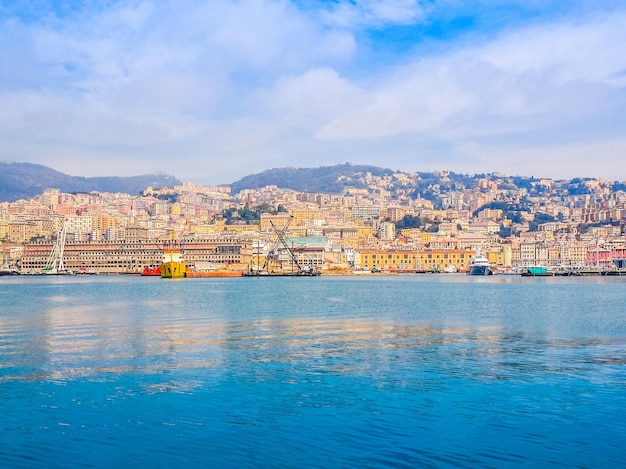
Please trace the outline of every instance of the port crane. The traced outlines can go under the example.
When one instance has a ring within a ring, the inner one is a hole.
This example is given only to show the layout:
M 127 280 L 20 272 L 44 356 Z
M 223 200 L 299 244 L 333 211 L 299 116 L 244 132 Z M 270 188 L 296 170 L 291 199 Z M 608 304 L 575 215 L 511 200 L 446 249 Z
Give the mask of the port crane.
M 57 239 L 49 256 L 45 267 L 43 269 L 41 273 L 57 275 L 67 273 L 64 265 L 63 258 L 66 239 L 67 231 L 67 226 L 64 220 L 61 229 L 57 235 Z
M 270 220 L 271 225 L 275 235 L 275 239 L 270 248 L 262 267 L 257 270 L 250 270 L 248 276 L 273 275 L 277 275 L 286 276 L 290 275 L 297 276 L 318 276 L 319 272 L 308 267 L 302 267 L 296 256 L 286 241 L 285 235 L 294 217 L 290 217 L 282 227 L 278 227 Z M 268 270 L 271 262 L 278 263 L 280 260 L 280 250 L 285 249 L 290 258 L 292 267 L 291 272 L 284 272 L 281 265 L 281 272 L 277 273 L 270 273 Z

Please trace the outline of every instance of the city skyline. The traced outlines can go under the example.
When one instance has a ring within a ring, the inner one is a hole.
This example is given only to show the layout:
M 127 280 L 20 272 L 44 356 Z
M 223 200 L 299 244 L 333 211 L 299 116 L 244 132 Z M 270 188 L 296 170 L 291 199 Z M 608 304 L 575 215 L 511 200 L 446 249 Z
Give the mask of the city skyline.
M 164 2 L 45 2 L 34 5 L 29 2 L 0 3 L 1 74 L 0 79 L 0 133 L 4 146 L 0 159 L 38 163 L 75 176 L 134 175 L 160 171 L 200 183 L 221 185 L 273 167 L 314 167 L 342 163 L 369 164 L 408 172 L 446 170 L 462 173 L 500 172 L 511 175 L 561 178 L 590 176 L 625 181 L 626 119 L 626 7 L 617 2 L 474 2 L 472 8 L 456 1 L 419 2 L 398 0 L 371 2 L 262 1 Z

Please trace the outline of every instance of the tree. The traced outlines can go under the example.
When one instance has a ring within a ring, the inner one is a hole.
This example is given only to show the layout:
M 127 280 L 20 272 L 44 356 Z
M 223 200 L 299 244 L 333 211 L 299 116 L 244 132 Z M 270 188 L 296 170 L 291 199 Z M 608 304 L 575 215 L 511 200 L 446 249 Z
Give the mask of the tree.
M 530 231 L 538 231 L 539 224 L 540 225 L 546 223 L 552 222 L 556 221 L 554 217 L 548 214 L 537 212 L 533 221 L 529 223 L 529 227 Z
M 403 219 L 399 221 L 395 224 L 396 230 L 415 228 L 419 228 L 422 224 L 420 219 L 418 217 L 411 215 L 406 215 Z

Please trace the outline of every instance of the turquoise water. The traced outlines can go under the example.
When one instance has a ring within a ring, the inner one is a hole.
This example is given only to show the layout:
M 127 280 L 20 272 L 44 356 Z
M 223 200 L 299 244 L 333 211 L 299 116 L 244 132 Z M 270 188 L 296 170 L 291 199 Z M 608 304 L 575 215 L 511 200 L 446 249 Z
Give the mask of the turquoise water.
M 626 429 L 626 278 L 564 278 L 478 277 L 443 275 L 162 280 L 136 277 L 5 277 L 0 279 L 0 467 L 344 467 L 624 467 Z

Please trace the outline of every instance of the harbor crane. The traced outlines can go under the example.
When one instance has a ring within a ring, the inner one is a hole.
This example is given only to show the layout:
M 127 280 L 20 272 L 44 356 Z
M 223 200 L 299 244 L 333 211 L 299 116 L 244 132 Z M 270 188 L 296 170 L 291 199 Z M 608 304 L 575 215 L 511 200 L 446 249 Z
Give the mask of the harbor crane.
M 262 267 L 256 270 L 249 270 L 248 276 L 274 275 L 285 276 L 316 276 L 320 275 L 319 271 L 313 269 L 309 267 L 303 267 L 299 262 L 297 257 L 286 241 L 285 235 L 293 219 L 291 216 L 283 226 L 278 227 L 270 220 L 271 225 L 275 235 L 275 239 L 270 248 Z M 287 252 L 291 261 L 292 268 L 290 272 L 283 271 L 281 265 L 281 272 L 269 272 L 270 262 L 278 263 L 280 260 L 280 251 L 284 249 Z

